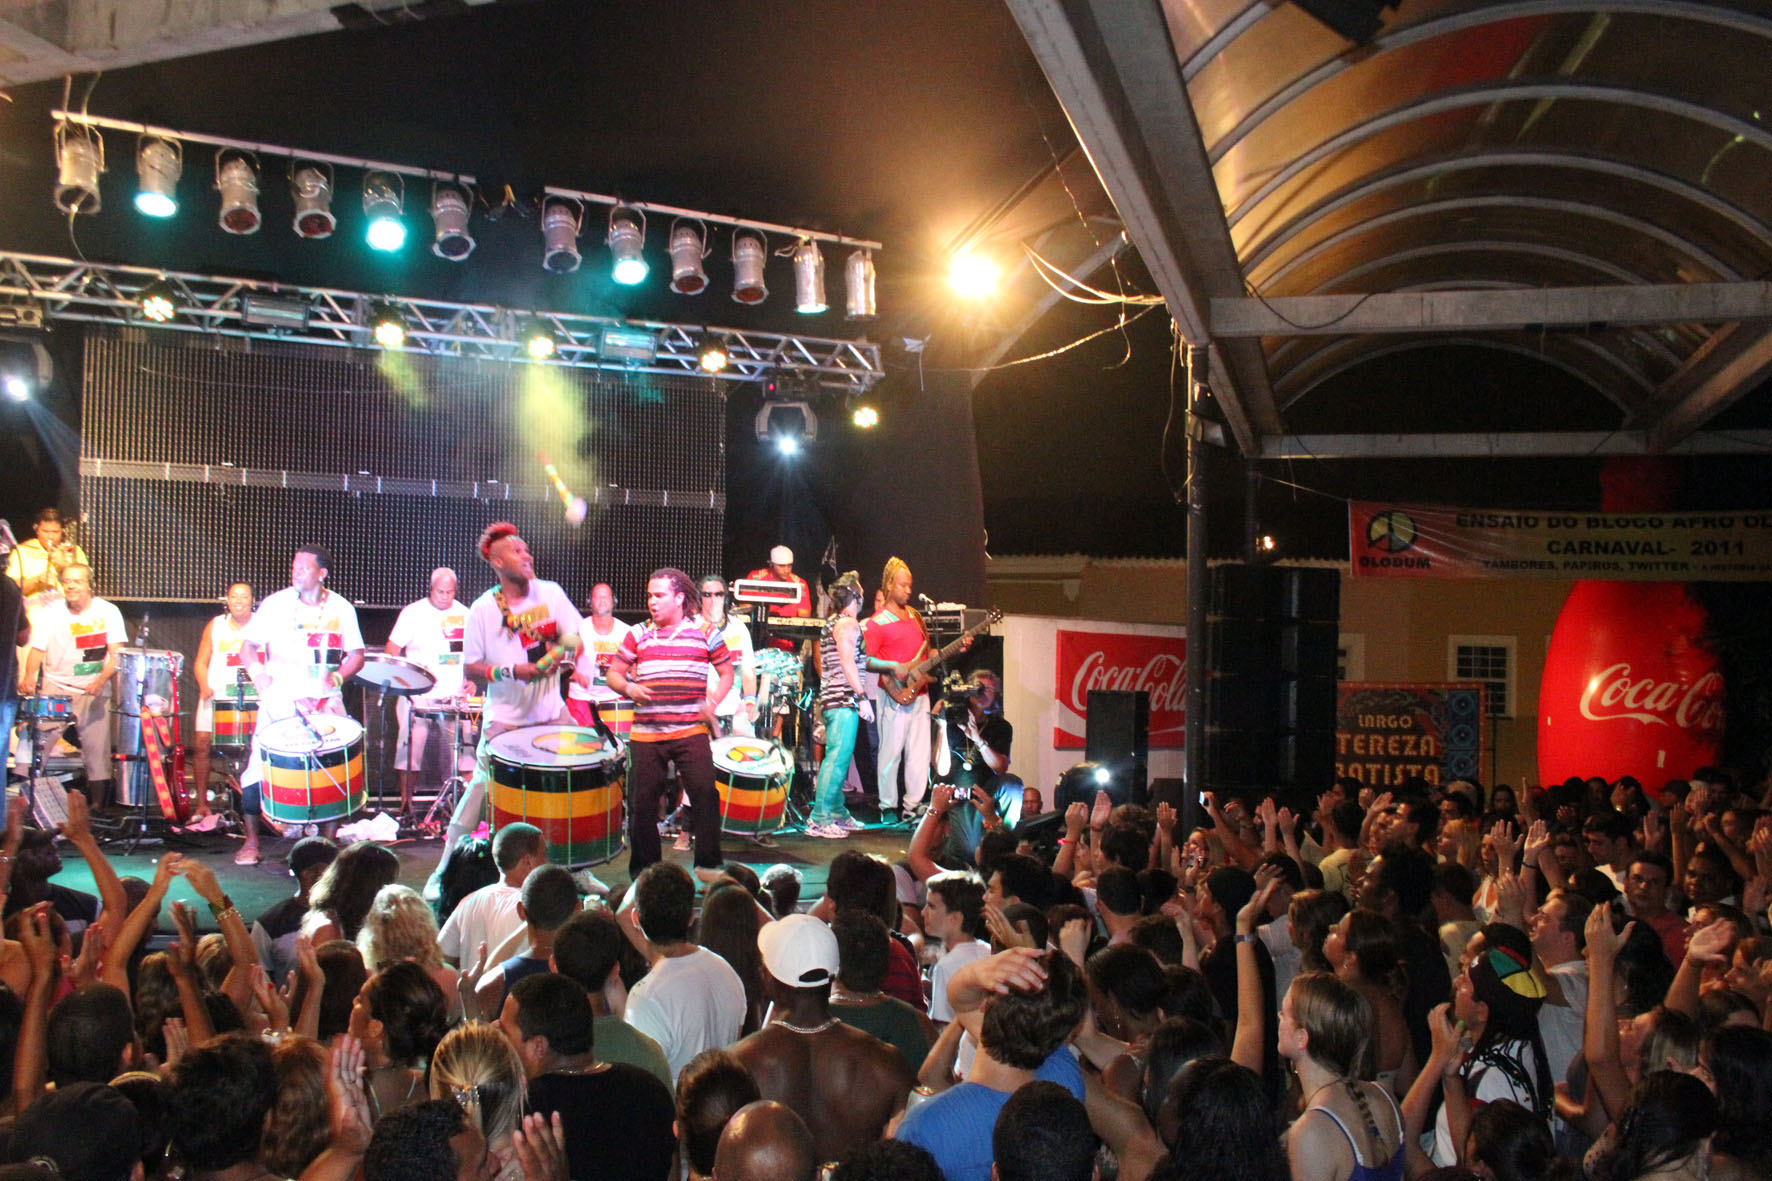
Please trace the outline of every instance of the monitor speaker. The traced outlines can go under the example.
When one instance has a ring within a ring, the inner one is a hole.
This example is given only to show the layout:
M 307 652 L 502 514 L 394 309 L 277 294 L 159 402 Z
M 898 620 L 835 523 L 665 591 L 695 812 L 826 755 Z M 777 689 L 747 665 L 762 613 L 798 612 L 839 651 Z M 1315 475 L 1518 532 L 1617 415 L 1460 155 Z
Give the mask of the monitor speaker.
M 1142 691 L 1091 690 L 1088 695 L 1086 726 L 1086 760 L 1109 770 L 1121 791 L 1116 796 L 1126 802 L 1144 803 L 1146 798 L 1149 746 L 1149 695 Z

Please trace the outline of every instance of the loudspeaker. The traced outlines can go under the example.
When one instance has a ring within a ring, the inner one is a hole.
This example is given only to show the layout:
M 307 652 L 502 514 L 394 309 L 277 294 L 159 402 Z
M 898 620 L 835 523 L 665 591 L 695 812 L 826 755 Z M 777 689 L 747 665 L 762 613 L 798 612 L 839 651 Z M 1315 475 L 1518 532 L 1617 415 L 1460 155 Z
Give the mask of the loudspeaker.
M 1144 803 L 1146 798 L 1148 759 L 1149 694 L 1145 692 L 1091 690 L 1088 695 L 1086 725 L 1086 760 L 1109 769 L 1129 802 Z
M 1283 615 L 1286 619 L 1333 624 L 1339 624 L 1339 570 L 1324 568 L 1286 568 L 1281 571 L 1282 583 L 1281 594 Z
M 1298 6 L 1327 27 L 1356 45 L 1364 45 L 1373 38 L 1382 26 L 1382 9 L 1397 7 L 1398 0 L 1295 0 Z
M 1210 568 L 1209 614 L 1228 619 L 1268 620 L 1280 615 L 1282 580 L 1280 569 L 1269 566 L 1250 566 L 1237 563 L 1225 563 Z

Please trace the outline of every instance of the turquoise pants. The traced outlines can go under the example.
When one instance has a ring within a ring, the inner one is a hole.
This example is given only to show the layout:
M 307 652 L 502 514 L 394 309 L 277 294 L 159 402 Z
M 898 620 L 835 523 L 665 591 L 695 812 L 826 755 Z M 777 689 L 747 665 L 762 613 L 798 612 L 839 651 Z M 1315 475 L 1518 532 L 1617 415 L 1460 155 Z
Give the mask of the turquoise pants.
M 837 708 L 824 711 L 825 737 L 824 756 L 817 775 L 815 798 L 810 819 L 813 824 L 828 824 L 850 817 L 844 801 L 843 790 L 853 756 L 859 720 L 858 710 L 849 708 Z

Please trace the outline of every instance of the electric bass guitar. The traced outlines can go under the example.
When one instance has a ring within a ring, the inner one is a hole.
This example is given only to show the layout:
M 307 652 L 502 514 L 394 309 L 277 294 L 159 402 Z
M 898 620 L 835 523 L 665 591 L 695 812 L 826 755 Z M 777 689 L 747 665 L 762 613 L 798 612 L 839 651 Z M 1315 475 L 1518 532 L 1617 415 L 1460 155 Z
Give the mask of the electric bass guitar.
M 952 642 L 910 667 L 908 678 L 901 682 L 889 672 L 880 673 L 880 690 L 901 706 L 908 706 L 931 681 L 930 670 L 958 654 L 967 641 L 987 629 L 1002 618 L 1002 610 L 993 608 L 980 623 L 968 629 Z

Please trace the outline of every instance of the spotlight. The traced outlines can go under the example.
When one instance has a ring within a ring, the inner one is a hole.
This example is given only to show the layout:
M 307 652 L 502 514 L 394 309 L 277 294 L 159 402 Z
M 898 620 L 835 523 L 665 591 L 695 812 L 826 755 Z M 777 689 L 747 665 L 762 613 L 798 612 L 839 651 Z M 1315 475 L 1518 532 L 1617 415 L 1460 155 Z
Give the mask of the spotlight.
M 86 128 L 72 129 L 65 123 L 58 123 L 55 133 L 57 154 L 58 178 L 54 191 L 54 202 L 61 211 L 68 214 L 96 214 L 102 203 L 99 188 L 99 176 L 104 170 L 102 138 L 96 130 Z
M 701 293 L 709 285 L 702 260 L 709 254 L 705 243 L 705 229 L 699 231 L 695 224 L 679 220 L 673 224 L 669 241 L 669 251 L 672 261 L 671 289 L 676 293 L 688 295 Z
M 577 270 L 582 260 L 576 242 L 582 223 L 582 207 L 563 199 L 550 199 L 544 203 L 541 222 L 544 244 L 543 268 L 555 274 L 570 273 Z
M 376 312 L 371 321 L 374 338 L 383 349 L 400 349 L 405 345 L 406 333 L 404 323 L 396 310 L 388 306 L 384 306 Z
M 257 170 L 253 159 L 244 154 L 223 152 L 217 155 L 217 188 L 221 194 L 220 225 L 225 232 L 238 235 L 257 233 L 262 221 L 258 205 L 259 188 Z
M 5 393 L 10 402 L 21 403 L 29 400 L 31 393 L 31 387 L 27 380 L 15 374 L 5 375 L 3 383 Z
M 176 316 L 178 303 L 177 291 L 167 279 L 159 278 L 145 286 L 138 295 L 138 305 L 143 316 L 156 324 L 169 322 Z
M 461 188 L 439 182 L 433 186 L 433 198 L 430 209 L 435 228 L 435 234 L 432 251 L 435 255 L 453 261 L 462 261 L 474 250 L 476 243 L 469 231 L 470 207 L 468 196 Z
M 734 233 L 732 255 L 735 274 L 732 299 L 742 304 L 752 305 L 762 303 L 768 296 L 764 281 L 764 270 L 766 258 L 766 246 L 762 235 L 756 231 L 740 230 Z
M 524 347 L 529 357 L 535 360 L 546 360 L 556 356 L 557 346 L 555 335 L 546 325 L 539 323 L 532 323 L 524 336 Z
M 47 351 L 41 343 L 35 340 L 0 339 L 0 387 L 9 401 L 16 403 L 28 402 L 38 390 L 47 388 L 53 376 L 53 366 Z
M 879 417 L 877 410 L 871 406 L 864 405 L 856 408 L 851 419 L 856 427 L 864 429 L 869 429 L 878 425 Z
M 1110 769 L 1106 767 L 1097 767 L 1093 775 L 1094 781 L 1098 784 L 1104 785 L 1112 781 L 1112 774 Z
M 631 286 L 643 282 L 650 268 L 643 257 L 644 231 L 644 212 L 627 207 L 618 206 L 611 210 L 607 239 L 613 258 L 612 278 L 619 284 Z
M 777 451 L 786 456 L 792 456 L 797 454 L 801 448 L 797 437 L 789 435 L 783 435 L 776 438 Z
M 986 256 L 968 253 L 956 256 L 950 265 L 949 280 L 950 286 L 961 296 L 971 299 L 980 299 L 995 292 L 1000 276 L 1000 270 L 997 264 Z
M 367 244 L 377 251 L 394 252 L 403 248 L 407 231 L 402 219 L 404 192 L 404 180 L 397 173 L 373 170 L 365 174 L 363 192 L 363 207 L 368 223 L 365 235 Z
M 301 238 L 318 240 L 330 237 L 336 227 L 336 218 L 330 208 L 334 187 L 331 166 L 304 162 L 291 176 L 291 192 L 295 210 L 293 225 L 294 232 Z
M 816 441 L 818 432 L 818 418 L 807 401 L 765 401 L 755 419 L 755 431 L 758 441 L 773 443 L 783 455 L 796 454 L 804 447 Z
M 137 157 L 138 191 L 135 197 L 135 207 L 144 215 L 166 219 L 176 214 L 178 207 L 176 188 L 182 172 L 182 150 L 178 142 L 157 138 L 144 138 L 140 144 Z
M 703 373 L 716 374 L 726 371 L 730 363 L 730 355 L 724 341 L 707 340 L 703 343 L 699 352 L 698 364 Z
M 875 291 L 875 267 L 869 250 L 859 249 L 849 255 L 845 264 L 846 292 L 846 319 L 851 320 L 872 320 L 877 314 Z
M 824 260 L 817 244 L 811 241 L 804 241 L 794 248 L 792 257 L 795 275 L 796 310 L 803 314 L 821 313 L 827 309 L 824 276 Z

